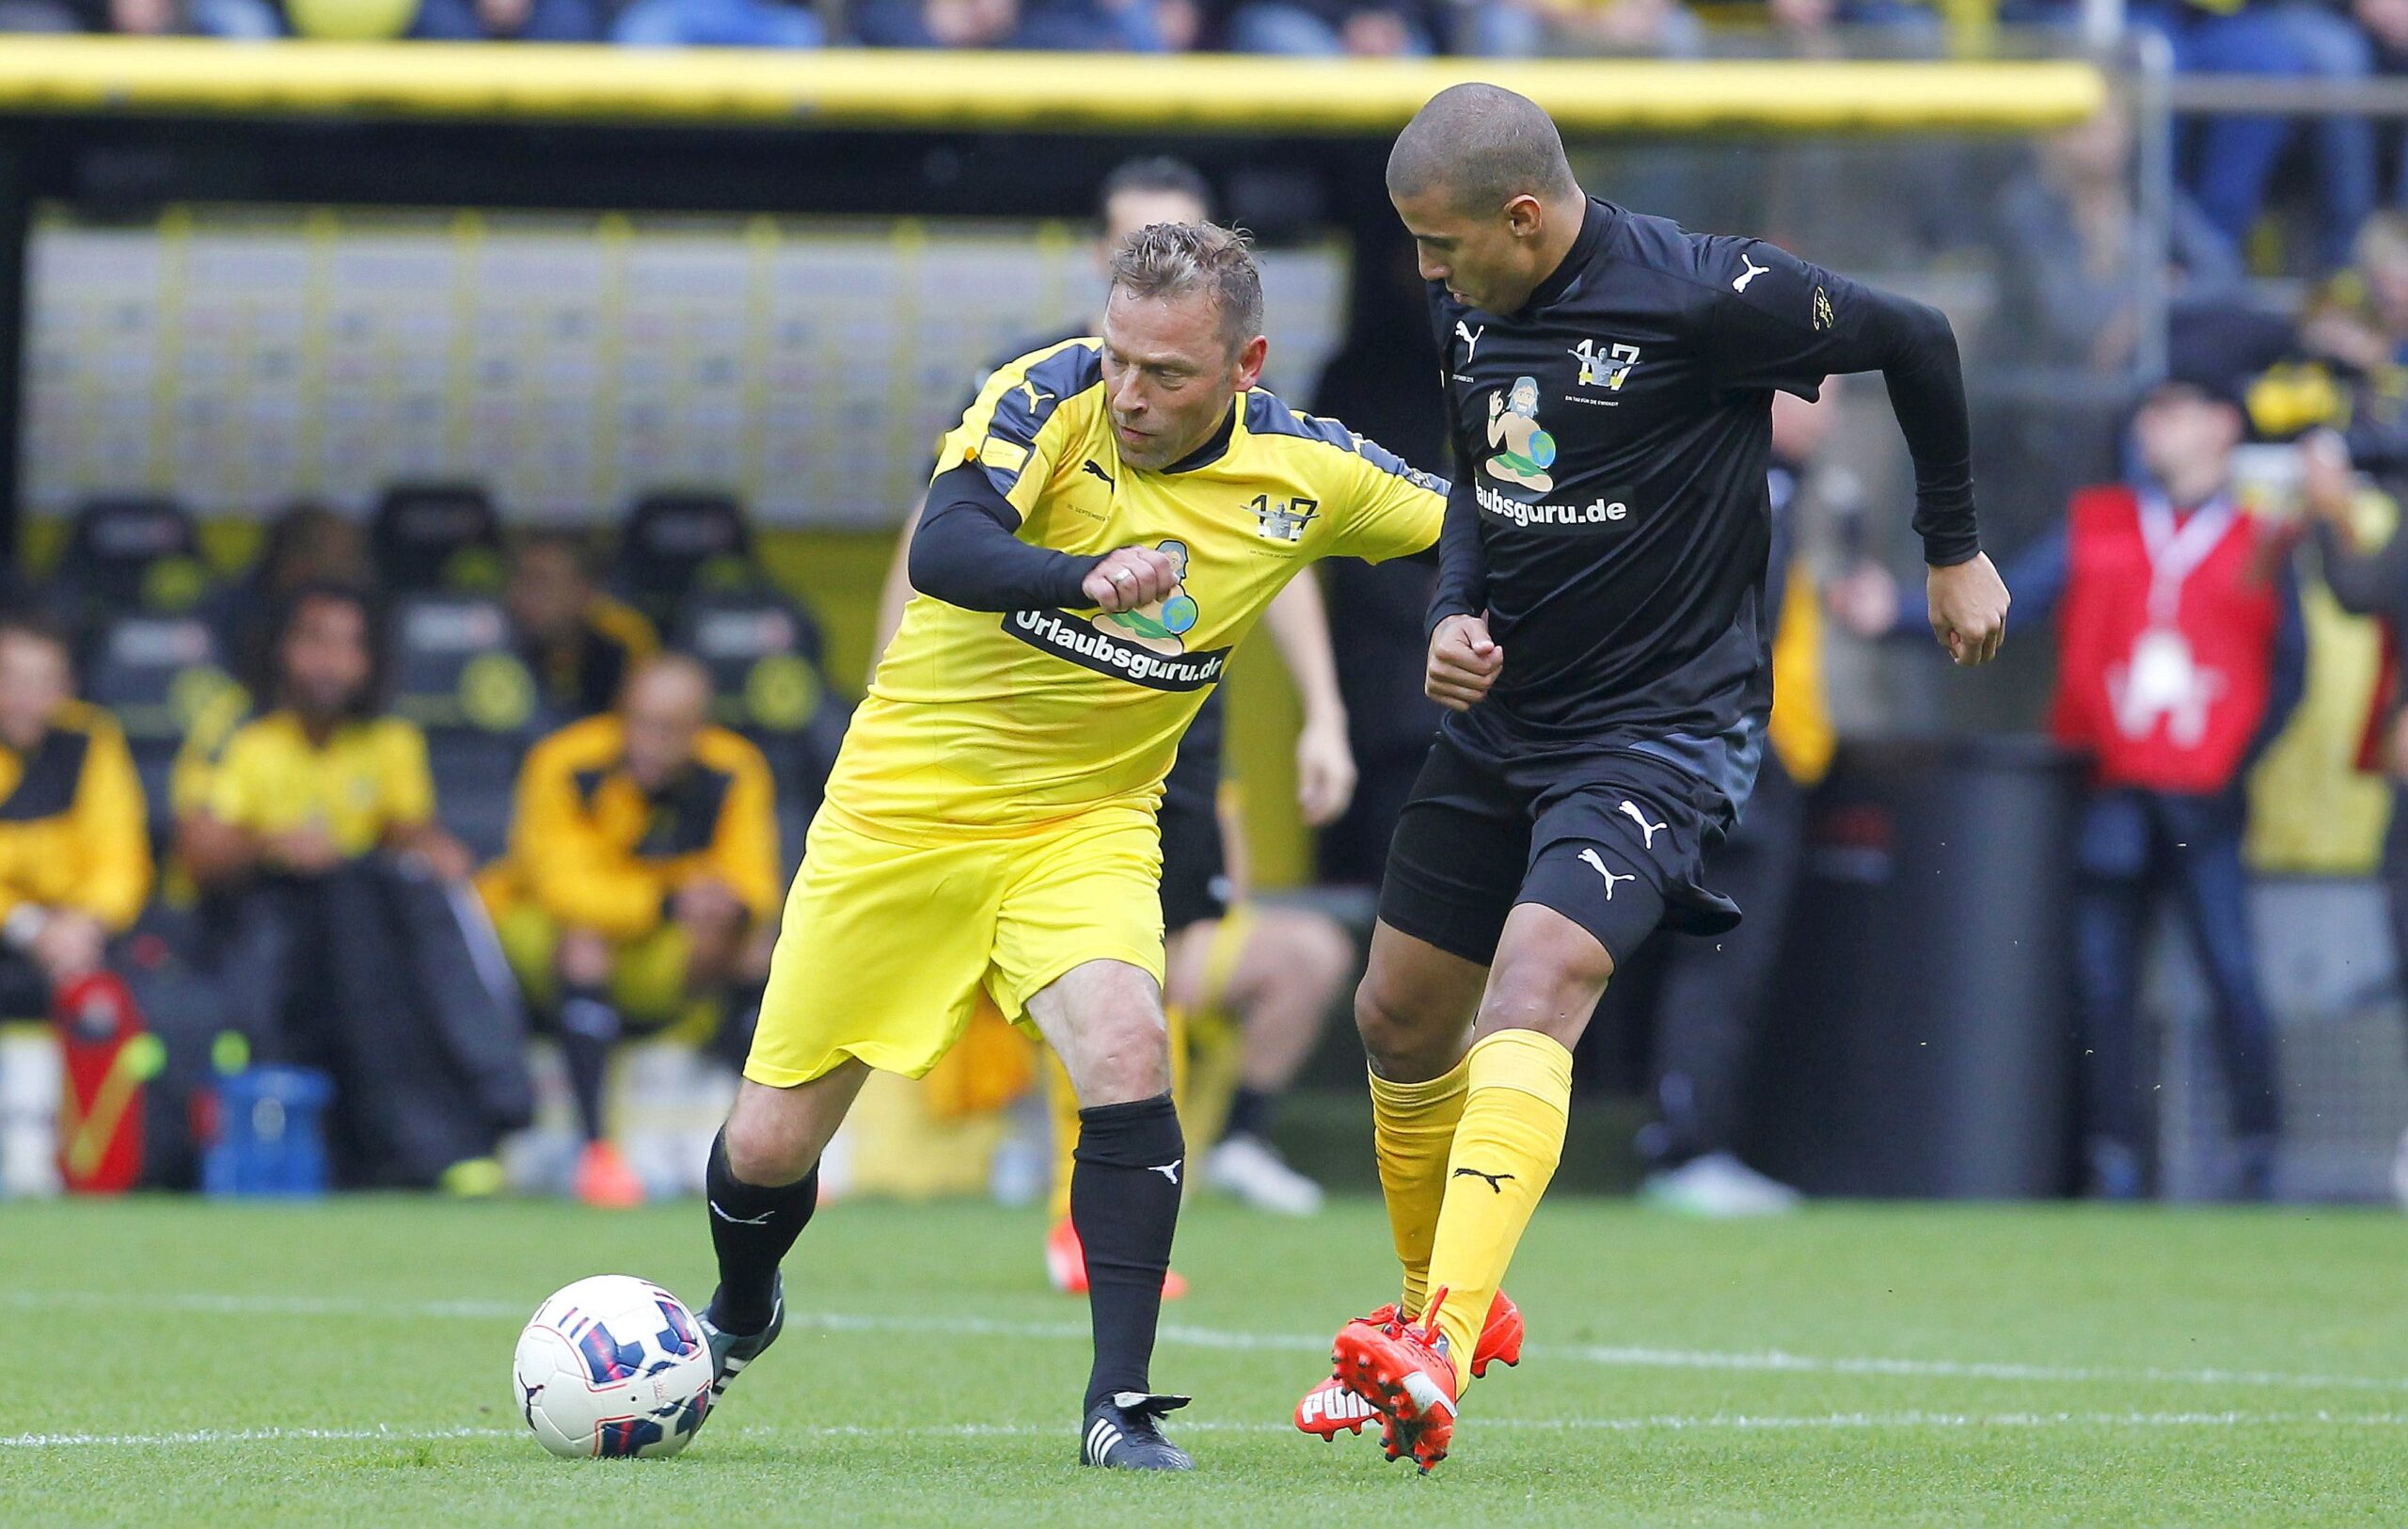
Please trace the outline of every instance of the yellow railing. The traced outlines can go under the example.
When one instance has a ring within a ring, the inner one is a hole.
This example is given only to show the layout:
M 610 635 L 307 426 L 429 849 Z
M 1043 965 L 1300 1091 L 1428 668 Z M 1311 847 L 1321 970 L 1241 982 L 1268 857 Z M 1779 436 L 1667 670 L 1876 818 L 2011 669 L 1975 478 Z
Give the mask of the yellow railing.
M 1825 132 L 2031 131 L 2082 120 L 2099 106 L 2106 83 L 2096 68 L 2075 62 L 1798 62 L 1473 61 L 1343 62 L 1214 56 L 1170 56 L 894 52 L 652 51 L 597 46 L 406 43 L 236 44 L 210 40 L 22 37 L 0 41 L 0 113 L 84 114 L 161 113 L 481 119 L 532 118 L 814 127 L 1356 135 L 1393 132 L 1438 88 L 1477 77 L 1522 90 L 1547 107 L 1568 132 L 1585 135 L 1756 129 Z

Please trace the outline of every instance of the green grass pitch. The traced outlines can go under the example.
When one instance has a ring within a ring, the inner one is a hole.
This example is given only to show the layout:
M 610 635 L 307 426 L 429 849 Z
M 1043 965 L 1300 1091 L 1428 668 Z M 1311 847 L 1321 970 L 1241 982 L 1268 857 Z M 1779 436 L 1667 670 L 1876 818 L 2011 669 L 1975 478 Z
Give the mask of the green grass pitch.
M 1375 1202 L 1347 1199 L 1315 1223 L 1273 1222 L 1207 1201 L 1182 1225 L 1179 1260 L 1196 1293 L 1170 1310 L 1155 1380 L 1198 1397 L 1173 1431 L 1200 1460 L 1193 1477 L 1140 1480 L 1074 1468 L 1085 1310 L 1042 1286 L 1035 1215 L 974 1206 L 835 1205 L 823 1215 L 787 1267 L 794 1324 L 681 1457 L 662 1462 L 556 1462 L 523 1433 L 506 1373 L 517 1327 L 546 1293 L 588 1272 L 640 1272 L 700 1300 L 710 1267 L 701 1210 L 689 1203 L 611 1217 L 558 1204 L 365 1199 L 292 1207 L 142 1202 L 0 1206 L 0 1296 L 15 1357 L 0 1439 L 0 1524 L 2401 1524 L 2408 1514 L 2408 1220 L 2379 1211 L 1823 1207 L 1778 1223 L 1705 1224 L 1579 1198 L 1544 1206 L 1511 1281 L 1532 1326 L 1529 1356 L 1471 1390 L 1454 1457 L 1425 1481 L 1361 1438 L 1325 1444 L 1290 1431 L 1287 1410 L 1325 1363 L 1326 1335 L 1391 1285 L 1385 1224 Z

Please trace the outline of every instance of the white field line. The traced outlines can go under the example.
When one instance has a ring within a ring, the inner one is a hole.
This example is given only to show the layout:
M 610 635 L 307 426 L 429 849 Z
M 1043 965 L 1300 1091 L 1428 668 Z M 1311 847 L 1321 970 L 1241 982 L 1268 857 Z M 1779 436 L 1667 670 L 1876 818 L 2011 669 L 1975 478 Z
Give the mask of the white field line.
M 1623 1368 L 1907 1378 L 2067 1384 L 2105 1382 L 2408 1394 L 2408 1376 L 2358 1376 L 2209 1367 L 2100 1366 L 1861 1356 L 1809 1356 L 1778 1350 L 1716 1351 L 1623 1346 L 1536 1344 L 1528 1347 L 1527 1358 Z M 356 1317 L 397 1319 L 521 1320 L 532 1308 L 520 1303 L 468 1298 L 427 1301 L 381 1301 L 363 1298 L 175 1293 L 157 1295 L 0 1291 L 0 1304 L 29 1308 L 138 1309 L 241 1315 Z M 968 1316 L 925 1317 L 798 1312 L 789 1316 L 794 1326 L 835 1332 L 941 1333 L 1034 1341 L 1088 1342 L 1090 1334 L 1085 1321 L 1018 1322 Z M 1230 1351 L 1326 1353 L 1328 1339 L 1307 1334 L 1254 1333 L 1170 1323 L 1160 1330 L 1162 1344 Z
M 1547 1419 L 1501 1417 L 1477 1419 L 1477 1428 L 1572 1433 L 1645 1433 L 1700 1431 L 1839 1431 L 1932 1428 L 1972 1429 L 2099 1428 L 2109 1429 L 2210 1428 L 2389 1428 L 2408 1425 L 2408 1413 L 2338 1413 L 2319 1411 L 2298 1413 L 2204 1412 L 1861 1412 L 1796 1415 L 1732 1413 Z M 179 1448 L 261 1442 L 412 1442 L 522 1438 L 525 1429 L 469 1426 L 424 1429 L 381 1426 L 357 1428 L 267 1427 L 140 1433 L 38 1433 L 0 1436 L 0 1450 L 60 1450 L 97 1447 Z M 757 1426 L 714 1432 L 715 1439 L 808 1440 L 1057 1437 L 1068 1433 L 1060 1425 L 963 1425 L 890 1426 L 831 1425 L 786 1427 Z M 1290 1425 L 1265 1422 L 1199 1421 L 1175 1425 L 1176 1434 L 1288 1434 Z

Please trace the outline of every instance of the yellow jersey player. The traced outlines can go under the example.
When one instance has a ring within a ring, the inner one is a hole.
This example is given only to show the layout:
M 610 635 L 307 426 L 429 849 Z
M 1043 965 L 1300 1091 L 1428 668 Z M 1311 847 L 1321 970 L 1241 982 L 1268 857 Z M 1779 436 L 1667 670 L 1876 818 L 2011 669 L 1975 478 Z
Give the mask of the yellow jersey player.
M 1152 1393 L 1149 1366 L 1185 1167 L 1161 996 L 1164 953 L 1155 807 L 1179 739 L 1272 597 L 1316 558 L 1386 559 L 1433 547 L 1443 518 L 1445 486 L 1335 423 L 1296 413 L 1256 386 L 1265 356 L 1260 275 L 1243 236 L 1205 222 L 1149 225 L 1115 255 L 1101 336 L 1045 348 L 995 372 L 945 439 L 908 563 L 916 594 L 849 729 L 789 897 L 745 1081 L 707 1167 L 708 1209 L 721 1282 L 704 1316 L 721 1391 L 776 1338 L 784 1315 L 778 1265 L 815 1210 L 817 1159 L 872 1067 L 921 1076 L 951 1047 L 983 990 L 1006 1018 L 1038 1030 L 1067 1064 L 1082 1107 L 1071 1216 L 1087 1255 L 1094 1351 L 1080 1441 L 1084 1465 L 1187 1470 L 1190 1457 L 1162 1437 L 1158 1419 L 1186 1399 Z

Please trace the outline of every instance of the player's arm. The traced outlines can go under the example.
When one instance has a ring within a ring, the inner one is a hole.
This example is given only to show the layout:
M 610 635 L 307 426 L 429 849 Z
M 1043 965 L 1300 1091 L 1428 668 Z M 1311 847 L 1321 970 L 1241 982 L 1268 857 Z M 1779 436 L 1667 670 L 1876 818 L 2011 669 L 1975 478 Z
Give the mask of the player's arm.
M 1298 801 L 1307 826 L 1323 827 L 1346 812 L 1358 775 L 1348 737 L 1348 718 L 1337 675 L 1324 601 L 1316 575 L 1307 567 L 1289 582 L 1267 608 L 1264 618 L 1280 651 L 1304 711 L 1296 746 Z
M 1931 627 L 1958 663 L 1987 662 L 2004 641 L 2008 592 L 1979 544 L 1972 494 L 1970 429 L 1960 358 L 1953 329 L 1943 313 L 1927 304 L 1851 281 L 1757 240 L 1710 240 L 1703 245 L 1703 272 L 1714 291 L 1709 330 L 1718 383 L 1728 389 L 1781 389 L 1811 397 L 1826 374 L 1879 371 L 1914 464 L 1916 482 L 1915 529 L 1925 544 Z
M 142 787 L 126 743 L 114 727 L 96 727 L 91 736 L 85 774 L 71 808 L 72 832 L 80 852 L 78 885 L 68 900 L 115 934 L 133 925 L 151 889 L 153 875 Z

